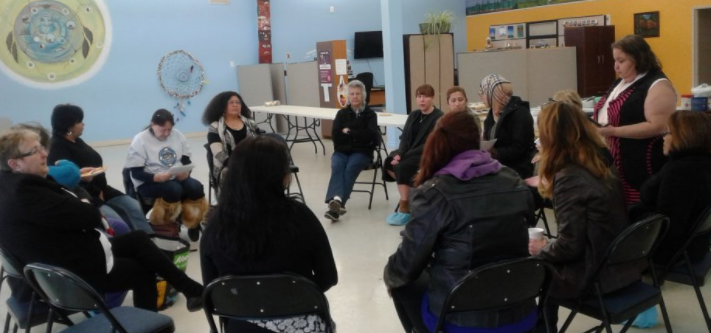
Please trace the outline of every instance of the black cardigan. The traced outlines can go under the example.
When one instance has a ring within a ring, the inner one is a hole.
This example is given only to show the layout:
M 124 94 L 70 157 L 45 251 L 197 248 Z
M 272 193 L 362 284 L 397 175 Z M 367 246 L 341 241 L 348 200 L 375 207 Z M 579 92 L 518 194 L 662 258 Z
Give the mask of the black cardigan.
M 509 102 L 503 109 L 493 135 L 490 132 L 495 123 L 493 115 L 493 110 L 490 110 L 484 123 L 484 131 L 483 136 L 484 140 L 490 140 L 497 139 L 492 151 L 492 157 L 496 159 L 503 164 L 513 169 L 523 178 L 527 178 L 533 175 L 533 164 L 530 162 L 535 151 L 533 121 L 528 102 L 522 101 L 518 96 L 512 96 Z
M 413 111 L 409 114 L 400 138 L 400 143 L 398 151 L 402 159 L 415 156 L 419 159 L 424 149 L 424 145 L 429 134 L 433 129 L 436 123 L 444 114 L 441 110 L 435 107 L 431 113 L 422 119 L 422 110 L 417 110 Z M 419 130 L 416 137 L 412 137 L 412 127 L 414 122 L 422 120 Z
M 670 220 L 670 227 L 654 255 L 654 261 L 661 264 L 667 264 L 672 257 L 688 238 L 691 228 L 703 212 L 711 203 L 711 154 L 707 153 L 695 154 L 687 154 L 673 153 L 665 166 L 656 174 L 643 184 L 640 195 L 642 203 L 645 209 L 667 216 Z M 709 251 L 709 234 L 698 236 L 690 245 L 689 254 L 692 262 L 700 261 Z
M 50 149 L 47 160 L 48 165 L 53 165 L 57 161 L 63 159 L 73 162 L 81 168 L 88 167 L 99 167 L 103 166 L 103 160 L 100 154 L 87 144 L 81 138 L 77 138 L 75 142 L 71 142 L 64 137 L 57 135 L 53 135 Z M 123 193 L 108 185 L 105 174 L 100 174 L 93 177 L 91 181 L 87 183 L 83 182 L 79 184 L 91 195 L 93 200 L 99 201 L 99 194 L 103 192 L 103 198 L 107 201 L 118 196 L 123 195 Z
M 99 232 L 94 228 L 102 228 L 100 212 L 94 206 L 81 201 L 53 181 L 35 175 L 0 172 L 0 244 L 19 260 L 22 265 L 37 262 L 59 266 L 75 273 L 92 285 L 97 285 L 106 275 L 106 264 L 105 255 L 99 239 Z
M 207 284 L 217 278 L 228 275 L 265 274 L 287 272 L 298 274 L 312 280 L 324 292 L 338 283 L 338 276 L 333 256 L 328 238 L 320 222 L 309 208 L 300 203 L 290 200 L 288 210 L 289 214 L 281 223 L 293 223 L 298 232 L 298 236 L 281 239 L 273 239 L 267 252 L 262 258 L 252 260 L 242 259 L 239 253 L 226 250 L 224 244 L 220 244 L 213 222 L 209 223 L 202 238 L 200 251 L 203 282 Z
M 379 145 L 380 141 L 380 136 L 377 125 L 377 116 L 371 108 L 366 106 L 364 110 L 358 114 L 354 113 L 350 105 L 338 111 L 332 127 L 332 138 L 334 145 L 334 150 L 341 153 L 348 154 L 356 152 L 362 153 L 372 157 L 375 147 Z M 345 127 L 349 129 L 348 134 L 342 132 Z

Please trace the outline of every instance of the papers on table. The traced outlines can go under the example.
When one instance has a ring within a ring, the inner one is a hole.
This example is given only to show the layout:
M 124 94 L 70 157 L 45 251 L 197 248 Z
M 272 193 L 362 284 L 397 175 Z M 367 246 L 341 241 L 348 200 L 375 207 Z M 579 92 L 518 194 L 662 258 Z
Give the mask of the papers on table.
M 487 151 L 494 147 L 495 142 L 496 144 L 497 139 L 492 139 L 494 140 L 485 141 L 481 141 L 480 144 L 480 150 L 484 150 Z

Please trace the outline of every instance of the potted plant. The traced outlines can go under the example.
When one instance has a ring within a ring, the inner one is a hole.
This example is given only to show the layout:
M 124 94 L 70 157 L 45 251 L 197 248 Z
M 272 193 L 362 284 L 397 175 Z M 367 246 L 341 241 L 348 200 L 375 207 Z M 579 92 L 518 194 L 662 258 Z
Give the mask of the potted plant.
M 454 13 L 448 10 L 445 10 L 441 12 L 430 12 L 425 15 L 425 22 L 420 24 L 420 32 L 423 34 L 435 35 L 445 33 L 449 33 L 451 29 L 454 19 Z

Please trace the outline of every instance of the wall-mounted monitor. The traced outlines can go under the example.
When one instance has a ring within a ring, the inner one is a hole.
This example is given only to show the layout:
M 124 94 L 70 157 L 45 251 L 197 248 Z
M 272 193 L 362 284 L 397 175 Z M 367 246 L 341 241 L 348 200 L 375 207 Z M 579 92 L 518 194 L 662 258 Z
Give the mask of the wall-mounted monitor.
M 377 58 L 383 58 L 383 52 L 382 31 L 368 31 L 366 32 L 355 32 L 353 55 L 354 53 L 354 59 Z

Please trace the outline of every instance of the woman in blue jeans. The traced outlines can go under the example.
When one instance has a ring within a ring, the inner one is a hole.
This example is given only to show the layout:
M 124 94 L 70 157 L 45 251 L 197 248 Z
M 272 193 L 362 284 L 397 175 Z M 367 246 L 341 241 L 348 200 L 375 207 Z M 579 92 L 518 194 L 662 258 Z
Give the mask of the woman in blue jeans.
M 374 150 L 380 142 L 380 136 L 377 126 L 377 115 L 365 102 L 367 93 L 364 84 L 356 79 L 348 83 L 348 105 L 338 112 L 332 126 L 332 138 L 334 145 L 334 152 L 332 156 L 332 170 L 325 201 L 328 205 L 328 210 L 324 216 L 334 222 L 338 221 L 340 216 L 346 213 L 345 205 L 350 196 L 357 177 L 362 170 L 372 163 Z

